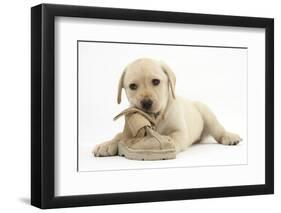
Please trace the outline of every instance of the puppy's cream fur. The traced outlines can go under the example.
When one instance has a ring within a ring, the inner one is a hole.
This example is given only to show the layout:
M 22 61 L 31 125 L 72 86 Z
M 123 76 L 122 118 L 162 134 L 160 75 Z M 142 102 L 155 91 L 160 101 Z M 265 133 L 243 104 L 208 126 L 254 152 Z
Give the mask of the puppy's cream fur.
M 124 88 L 130 105 L 142 109 L 141 101 L 145 99 L 150 99 L 153 103 L 149 110 L 143 110 L 156 117 L 156 129 L 160 134 L 170 136 L 174 141 L 177 152 L 183 151 L 184 150 L 195 142 L 199 142 L 206 136 L 212 136 L 218 143 L 226 145 L 235 145 L 241 141 L 241 139 L 239 135 L 228 132 L 224 128 L 218 121 L 216 117 L 208 107 L 202 103 L 190 101 L 175 95 L 175 91 L 176 77 L 170 68 L 165 64 L 161 62 L 146 58 L 142 58 L 135 61 L 128 65 L 122 74 L 119 81 L 117 102 L 120 103 L 122 91 Z M 96 156 L 108 156 L 117 155 L 117 146 L 119 141 L 122 140 L 122 133 L 118 133 L 112 140 L 103 143 L 96 146 L 92 153 Z M 151 84 L 153 79 L 157 79 L 160 80 L 160 84 L 156 85 Z M 137 89 L 132 90 L 129 84 L 133 84 L 137 85 Z

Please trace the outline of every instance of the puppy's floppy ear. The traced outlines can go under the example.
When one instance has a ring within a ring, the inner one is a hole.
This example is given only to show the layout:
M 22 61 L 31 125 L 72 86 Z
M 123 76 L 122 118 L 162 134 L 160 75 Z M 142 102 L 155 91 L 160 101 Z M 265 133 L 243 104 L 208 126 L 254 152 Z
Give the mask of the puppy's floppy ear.
M 167 75 L 169 86 L 171 90 L 172 95 L 174 99 L 176 98 L 175 93 L 175 89 L 176 79 L 175 75 L 172 71 L 170 67 L 163 62 L 161 62 L 160 61 L 161 67 L 166 75 Z
M 120 104 L 121 103 L 122 89 L 123 87 L 124 89 L 123 80 L 124 82 L 124 78 L 126 71 L 126 69 L 125 69 L 122 74 L 119 81 L 118 88 L 117 103 Z

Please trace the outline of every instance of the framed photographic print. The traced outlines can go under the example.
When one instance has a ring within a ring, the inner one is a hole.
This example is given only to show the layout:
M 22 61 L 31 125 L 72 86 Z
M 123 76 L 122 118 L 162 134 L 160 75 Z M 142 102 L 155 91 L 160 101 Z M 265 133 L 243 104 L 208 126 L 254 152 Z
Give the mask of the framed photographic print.
M 77 6 L 42 4 L 31 8 L 31 132 L 31 204 L 41 208 L 50 208 L 174 200 L 267 194 L 272 194 L 274 189 L 274 20 L 269 18 L 246 17 L 140 10 Z

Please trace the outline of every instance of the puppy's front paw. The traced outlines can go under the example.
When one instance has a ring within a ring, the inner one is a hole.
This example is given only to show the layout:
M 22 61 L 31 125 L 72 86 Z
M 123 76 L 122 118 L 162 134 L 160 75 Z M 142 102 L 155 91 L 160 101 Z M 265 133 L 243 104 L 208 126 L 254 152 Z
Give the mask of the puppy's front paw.
M 227 132 L 224 133 L 224 134 L 218 142 L 224 145 L 237 145 L 241 140 L 242 142 L 242 138 L 238 135 L 233 133 Z
M 92 154 L 97 157 L 101 157 L 112 156 L 117 155 L 117 149 L 118 151 L 117 145 L 118 144 L 110 141 L 108 142 L 106 142 L 98 145 L 93 149 Z

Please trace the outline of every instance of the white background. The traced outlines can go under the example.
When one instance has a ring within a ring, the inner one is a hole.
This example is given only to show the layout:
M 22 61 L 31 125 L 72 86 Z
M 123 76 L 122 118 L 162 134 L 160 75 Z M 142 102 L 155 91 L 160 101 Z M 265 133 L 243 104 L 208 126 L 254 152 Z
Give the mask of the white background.
M 79 42 L 79 154 L 79 171 L 115 170 L 126 169 L 202 166 L 247 164 L 247 71 L 247 49 L 222 48 L 179 46 L 151 45 L 84 42 Z M 177 95 L 193 100 L 199 100 L 209 106 L 218 117 L 225 128 L 240 135 L 245 140 L 237 146 L 221 146 L 209 137 L 205 142 L 209 144 L 198 144 L 191 147 L 186 151 L 179 154 L 175 160 L 165 161 L 131 161 L 120 157 L 94 158 L 91 153 L 94 146 L 100 143 L 113 138 L 117 133 L 122 131 L 124 123 L 124 117 L 115 122 L 111 119 L 129 105 L 124 91 L 121 106 L 116 103 L 118 81 L 125 66 L 130 62 L 141 57 L 148 57 L 164 61 L 171 67 L 177 77 L 176 90 Z
M 27 2 L 21 1 L 7 1 L 2 4 L 1 20 L 1 68 L 0 77 L 1 81 L 0 85 L 2 102 L 1 107 L 1 128 L 2 138 L 1 161 L 1 204 L 0 209 L 4 212 L 12 211 L 31 212 L 38 212 L 39 210 L 28 205 L 29 200 L 30 180 L 30 68 L 30 7 L 42 2 L 38 1 L 31 1 Z M 98 207 L 94 207 L 52 210 L 58 212 L 85 212 L 100 211 L 107 212 L 118 211 L 116 212 L 149 211 L 152 209 L 156 211 L 168 212 L 173 211 L 184 212 L 188 211 L 195 212 L 231 212 L 258 211 L 262 212 L 275 210 L 280 208 L 280 177 L 280 146 L 277 141 L 280 141 L 280 131 L 276 131 L 276 141 L 275 145 L 276 179 L 275 195 L 213 199 L 168 202 L 141 204 Z M 118 2 L 113 0 L 103 1 L 52 1 L 53 3 L 76 4 L 118 7 L 195 12 L 239 15 L 252 16 L 260 16 L 275 17 L 275 43 L 276 55 L 280 56 L 280 34 L 281 30 L 280 21 L 280 7 L 278 1 L 262 1 L 264 2 L 238 0 L 229 2 L 216 0 L 212 1 L 202 1 L 198 0 L 193 2 L 181 1 L 132 1 L 126 0 Z M 276 72 L 275 83 L 276 81 L 276 111 L 275 118 L 276 130 L 280 129 L 280 95 L 280 73 Z M 275 70 L 280 70 L 280 62 L 276 60 Z

